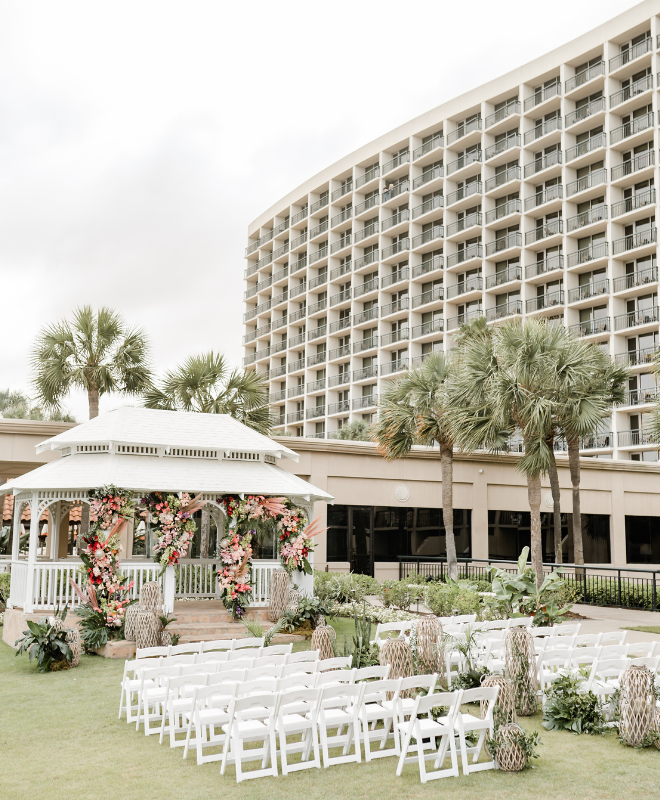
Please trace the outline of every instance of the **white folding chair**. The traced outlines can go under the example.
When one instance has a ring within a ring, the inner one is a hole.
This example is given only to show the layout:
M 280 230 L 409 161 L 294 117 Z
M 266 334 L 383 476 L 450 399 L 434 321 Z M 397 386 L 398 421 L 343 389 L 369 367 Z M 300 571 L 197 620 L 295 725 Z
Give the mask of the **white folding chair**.
M 383 623 L 378 623 L 375 635 L 370 644 L 377 644 L 381 646 L 387 638 L 392 638 L 390 634 L 394 633 L 396 638 L 402 636 L 406 630 L 410 630 L 411 626 L 411 622 L 397 621 L 399 622 Z
M 323 755 L 323 765 L 325 769 L 332 765 L 356 762 L 361 763 L 360 732 L 360 720 L 359 715 L 361 700 L 365 684 L 358 685 L 352 684 L 343 684 L 326 686 L 321 689 L 321 697 L 319 705 L 318 725 Z M 330 756 L 330 748 L 342 747 L 342 754 L 338 756 Z M 329 729 L 338 731 L 333 737 L 328 735 Z M 350 754 L 351 744 L 354 744 L 354 753 Z
M 278 666 L 283 666 L 286 662 L 286 655 L 274 655 L 260 656 L 254 660 L 253 668 L 257 668 L 269 666 L 273 667 Z
M 278 694 L 267 693 L 253 694 L 234 699 L 230 706 L 228 723 L 223 727 L 229 740 L 229 749 L 225 749 L 222 760 L 221 775 L 225 774 L 227 762 L 235 763 L 237 783 L 247 779 L 278 775 L 276 736 L 276 711 L 278 703 Z M 244 772 L 242 764 L 261 760 L 261 768 Z M 262 747 L 244 749 L 244 743 L 264 742 Z
M 601 646 L 600 660 L 605 660 L 625 658 L 628 657 L 629 645 L 624 644 L 620 645 L 611 645 Z
M 220 651 L 208 651 L 210 652 L 203 653 L 197 657 L 197 663 L 201 664 L 206 663 L 226 663 L 228 660 L 228 653 Z
M 425 783 L 430 780 L 459 775 L 455 739 L 455 721 L 462 694 L 460 690 L 456 692 L 445 692 L 416 697 L 409 720 L 399 721 L 399 729 L 402 737 L 401 750 L 396 772 L 397 777 L 401 776 L 405 763 L 418 762 L 421 783 Z M 448 708 L 447 714 L 433 719 L 432 708 Z M 449 748 L 450 753 L 451 767 L 442 769 Z M 434 771 L 426 771 L 426 760 L 434 759 Z M 409 756 L 409 751 L 414 751 L 417 755 Z M 439 738 L 439 744 L 436 748 L 436 742 Z
M 140 723 L 143 719 L 145 736 L 160 733 L 160 723 L 164 714 L 164 703 L 166 696 L 166 682 L 168 678 L 177 677 L 181 674 L 181 665 L 173 665 L 142 670 L 142 685 L 138 692 L 138 700 L 139 704 L 136 722 L 136 731 L 139 731 Z M 150 726 L 152 719 L 158 723 L 157 727 Z
M 488 621 L 484 621 L 476 624 L 481 632 L 502 631 L 505 633 L 509 626 L 509 620 L 492 620 Z
M 259 655 L 264 644 L 264 637 L 248 637 L 240 639 L 235 639 L 234 642 L 233 651 L 241 649 L 258 649 L 259 653 L 254 653 L 255 657 Z
M 320 663 L 319 661 L 308 661 L 306 662 L 297 662 L 285 664 L 282 668 L 282 672 L 281 674 L 283 678 L 295 675 L 314 675 L 318 672 L 318 668 Z
M 287 691 L 300 688 L 316 688 L 317 676 L 315 673 L 306 674 L 302 673 L 280 678 L 277 684 L 277 691 L 281 693 Z
M 290 653 L 287 657 L 286 665 L 288 665 L 309 662 L 315 662 L 319 660 L 319 651 L 315 650 L 311 650 L 307 651 L 302 651 L 295 653 Z
M 267 693 L 277 693 L 278 678 L 271 676 L 264 676 L 257 678 L 251 678 L 248 673 L 245 681 L 238 684 L 236 694 L 236 698 L 252 695 Z
M 356 669 L 354 675 L 354 682 L 357 683 L 361 681 L 380 680 L 384 680 L 389 677 L 390 665 L 386 664 L 386 665 L 371 666 Z
M 265 647 L 263 647 L 260 654 L 260 657 L 282 655 L 286 656 L 290 655 L 292 651 L 293 643 L 289 643 L 287 644 L 272 645 Z
M 317 671 L 315 685 L 317 688 L 342 684 L 353 684 L 355 669 L 342 669 L 340 670 L 330 670 L 323 673 Z
M 537 671 L 539 682 L 539 686 L 541 693 L 545 693 L 552 683 L 564 674 L 567 667 L 571 651 L 562 648 L 555 650 L 545 651 L 537 658 Z
M 226 662 L 220 662 L 227 665 L 231 669 L 249 669 L 253 668 L 254 663 L 255 659 L 246 657 L 240 658 L 231 658 L 231 652 L 227 655 L 229 656 Z
M 235 640 L 212 640 L 214 641 L 202 642 L 201 654 L 214 651 L 218 651 L 222 652 L 227 651 L 231 651 L 233 648 Z
M 167 666 L 180 665 L 188 665 L 195 664 L 199 654 L 181 654 L 177 655 L 164 657 L 162 663 Z
M 489 651 L 485 663 L 489 671 L 496 674 L 503 674 L 505 670 L 506 642 L 503 639 L 499 641 L 491 641 Z
M 610 697 L 620 686 L 620 678 L 623 672 L 631 662 L 625 657 L 623 658 L 607 659 L 608 660 L 600 659 L 594 663 L 589 677 L 585 685 L 585 691 L 591 691 L 602 699 L 602 703 L 607 703 Z
M 331 670 L 338 670 L 351 668 L 352 663 L 352 659 L 351 655 L 346 657 L 337 657 L 326 659 L 319 661 L 319 672 L 325 672 Z
M 656 652 L 660 654 L 660 642 L 652 641 L 630 643 L 627 655 L 631 658 L 648 657 L 652 657 Z
M 147 658 L 158 658 L 168 656 L 172 645 L 167 646 L 160 646 L 145 648 L 136 648 L 136 660 L 139 660 Z
M 602 633 L 593 633 L 591 634 L 581 634 L 576 637 L 574 644 L 575 647 L 598 647 L 600 644 Z
M 247 670 L 246 680 L 258 680 L 262 678 L 272 678 L 277 680 L 281 677 L 283 666 L 264 666 L 260 667 L 254 667 Z
M 189 716 L 183 758 L 187 758 L 189 748 L 191 743 L 195 744 L 198 764 L 221 760 L 227 747 L 227 738 L 222 726 L 229 724 L 229 708 L 235 697 L 237 683 L 223 686 L 223 694 L 219 695 L 217 686 L 197 687 L 193 695 L 193 712 Z M 223 752 L 204 755 L 204 748 L 215 748 L 222 747 Z M 195 737 L 191 740 L 191 733 L 194 728 Z
M 573 648 L 570 652 L 567 664 L 568 669 L 575 673 L 581 673 L 586 670 L 590 674 L 593 663 L 600 658 L 601 648 L 597 646 L 593 647 L 582 646 Z M 585 680 L 589 677 L 587 673 Z
M 643 666 L 650 670 L 655 676 L 658 671 L 660 660 L 660 655 L 655 656 L 645 657 L 639 657 L 630 659 L 630 666 Z
M 401 679 L 382 679 L 371 682 L 364 683 L 364 687 L 360 713 L 365 754 L 365 761 L 370 761 L 374 758 L 379 758 L 400 755 L 400 740 L 397 717 L 395 711 L 398 702 Z M 392 730 L 393 747 L 385 749 L 387 741 L 390 736 Z M 371 741 L 379 742 L 379 749 L 371 751 Z M 383 728 L 375 729 L 378 722 L 383 722 Z M 385 705 L 390 695 L 389 705 Z
M 458 734 L 461 753 L 462 765 L 464 775 L 479 771 L 494 769 L 496 764 L 493 759 L 481 763 L 477 763 L 487 735 L 492 738 L 494 731 L 494 710 L 499 690 L 499 687 L 481 687 L 463 691 L 461 705 L 486 702 L 486 712 L 483 719 L 469 712 L 457 711 L 455 727 Z M 478 733 L 479 737 L 476 744 L 467 746 L 465 733 Z M 472 765 L 468 764 L 468 754 L 473 754 Z
M 474 614 L 455 615 L 450 618 L 453 624 L 466 624 L 470 625 L 476 622 L 476 613 Z
M 321 690 L 313 688 L 296 688 L 281 693 L 279 699 L 277 726 L 280 744 L 279 751 L 283 775 L 302 770 L 321 767 L 318 737 L 318 718 Z M 293 764 L 288 763 L 288 755 L 301 752 L 301 762 Z M 289 743 L 286 738 L 290 736 L 302 736 L 301 741 Z M 310 751 L 313 751 L 313 760 L 309 759 Z
M 126 709 L 127 719 L 127 723 L 130 724 L 136 720 L 139 707 L 139 692 L 144 686 L 140 673 L 144 669 L 154 668 L 162 665 L 162 658 L 148 658 L 144 659 L 125 660 L 124 665 L 123 677 L 121 684 L 120 702 L 118 718 L 121 719 L 124 708 Z M 133 701 L 134 695 L 138 700 L 137 704 L 133 706 Z M 136 712 L 134 716 L 133 711 Z
M 395 712 L 400 723 L 412 713 L 415 703 L 416 697 L 421 694 L 431 694 L 435 691 L 438 675 L 435 673 L 430 675 L 413 676 L 401 679 L 398 698 L 395 704 L 393 699 L 383 701 L 384 707 Z
M 551 629 L 553 635 L 564 636 L 575 636 L 579 635 L 581 623 L 564 623 L 554 625 Z
M 619 645 L 619 646 L 624 645 L 627 635 L 627 631 L 624 630 L 620 631 L 602 632 L 599 644 L 602 646 Z
M 202 652 L 202 642 L 194 642 L 190 643 L 184 643 L 170 646 L 169 656 L 173 656 L 181 654 L 198 654 Z
M 514 628 L 523 627 L 528 629 L 532 628 L 533 618 L 528 616 L 523 617 L 510 618 L 508 627 L 509 629 Z
M 160 730 L 159 744 L 163 743 L 165 733 L 169 731 L 170 747 L 185 746 L 185 740 L 176 740 L 176 733 L 186 733 L 188 728 L 188 719 L 194 708 L 193 699 L 195 688 L 207 685 L 209 675 L 207 674 L 187 675 L 168 678 L 166 682 L 166 691 Z

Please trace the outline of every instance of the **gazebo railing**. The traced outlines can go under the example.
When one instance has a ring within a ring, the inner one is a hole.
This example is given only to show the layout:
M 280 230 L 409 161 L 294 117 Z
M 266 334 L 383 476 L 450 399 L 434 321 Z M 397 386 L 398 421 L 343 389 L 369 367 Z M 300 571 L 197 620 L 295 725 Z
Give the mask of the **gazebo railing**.
M 213 598 L 217 596 L 217 573 L 221 565 L 220 559 L 190 559 L 181 561 L 175 567 L 175 598 L 187 598 L 191 597 L 206 598 Z

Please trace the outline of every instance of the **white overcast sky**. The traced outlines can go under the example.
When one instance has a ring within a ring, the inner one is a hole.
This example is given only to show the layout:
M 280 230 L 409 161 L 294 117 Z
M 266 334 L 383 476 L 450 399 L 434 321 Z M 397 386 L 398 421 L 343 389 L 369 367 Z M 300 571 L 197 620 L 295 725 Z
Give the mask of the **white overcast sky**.
M 29 349 L 41 325 L 67 315 L 77 304 L 108 305 L 148 331 L 155 369 L 159 372 L 192 353 L 211 349 L 224 352 L 237 366 L 241 359 L 243 254 L 249 222 L 294 187 L 340 157 L 407 120 L 576 37 L 636 4 L 625 0 L 556 0 L 552 4 L 515 0 L 504 3 L 428 1 L 238 2 L 195 0 L 0 1 L 0 388 L 29 389 Z M 81 420 L 87 418 L 86 398 L 75 395 L 67 405 Z M 106 398 L 101 409 L 122 404 L 118 398 Z

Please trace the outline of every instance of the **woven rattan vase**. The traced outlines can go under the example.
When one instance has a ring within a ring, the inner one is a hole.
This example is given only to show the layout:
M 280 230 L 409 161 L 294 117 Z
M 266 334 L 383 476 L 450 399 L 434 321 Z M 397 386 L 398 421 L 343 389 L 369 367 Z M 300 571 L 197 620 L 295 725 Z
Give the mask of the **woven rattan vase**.
M 134 603 L 126 608 L 124 619 L 124 638 L 128 641 L 135 641 L 135 623 L 137 615 L 140 611 L 145 610 L 141 604 L 137 603 Z
M 82 651 L 82 643 L 80 633 L 77 627 L 66 628 L 66 639 L 72 652 L 72 656 L 71 667 L 77 667 L 80 662 Z
M 172 644 L 172 634 L 167 630 L 161 630 L 159 637 L 159 642 L 160 646 L 168 646 Z
M 155 581 L 151 581 L 143 584 L 140 590 L 140 605 L 144 608 L 152 611 L 157 615 L 162 613 L 163 609 L 163 599 L 161 587 L 159 583 Z
M 515 700 L 516 711 L 521 716 L 531 716 L 537 711 L 537 695 L 536 658 L 533 638 L 530 632 L 522 628 L 510 629 L 506 636 L 505 675 L 511 682 Z
M 301 598 L 301 593 L 296 590 L 288 590 L 288 596 L 287 601 L 286 610 L 289 611 L 297 612 Z
M 412 652 L 410 647 L 404 638 L 395 638 L 385 640 L 381 647 L 379 656 L 380 664 L 383 665 L 390 664 L 389 679 L 395 679 L 409 677 L 414 674 Z
M 312 634 L 310 650 L 315 650 L 319 652 L 319 661 L 334 657 L 333 641 L 336 640 L 336 633 L 332 627 L 325 625 L 317 626 Z
M 442 626 L 439 620 L 434 617 L 420 619 L 416 626 L 416 633 L 417 659 L 420 667 L 424 670 L 430 673 L 438 672 L 439 679 L 442 683 L 444 668 L 444 660 L 439 653 L 439 648 L 442 637 Z
M 522 733 L 522 729 L 515 723 L 512 723 L 498 727 L 495 733 L 495 740 L 498 746 L 495 760 L 499 769 L 503 771 L 513 772 L 517 772 L 521 771 L 525 768 L 527 759 L 525 751 L 517 740 L 518 735 Z
M 650 670 L 644 666 L 631 665 L 624 670 L 620 682 L 620 707 L 619 736 L 624 743 L 634 747 L 640 746 L 650 733 L 654 721 L 655 711 L 655 699 L 653 689 L 653 683 L 654 677 Z
M 268 617 L 271 622 L 277 622 L 283 614 L 287 606 L 290 580 L 289 574 L 284 569 L 280 569 L 273 572 L 271 577 L 270 592 L 270 598 L 268 612 Z
M 509 679 L 499 675 L 487 675 L 482 678 L 481 683 L 482 687 L 499 687 L 499 690 L 494 712 L 495 725 L 504 725 L 512 723 L 517 723 L 517 715 L 515 705 L 515 699 L 512 685 Z M 485 717 L 488 704 L 487 701 L 481 701 L 480 708 L 482 720 Z
M 144 609 L 140 609 L 136 615 L 135 624 L 135 634 L 136 648 L 139 649 L 160 646 L 161 623 L 156 614 L 152 611 Z

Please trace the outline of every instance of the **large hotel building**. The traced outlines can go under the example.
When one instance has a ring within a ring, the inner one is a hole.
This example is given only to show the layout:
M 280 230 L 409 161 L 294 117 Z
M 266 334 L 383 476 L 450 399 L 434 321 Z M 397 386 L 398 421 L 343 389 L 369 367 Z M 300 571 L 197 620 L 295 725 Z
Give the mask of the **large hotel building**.
M 449 349 L 460 324 L 483 315 L 490 324 L 515 317 L 540 317 L 599 344 L 630 370 L 627 398 L 604 427 L 582 443 L 585 456 L 656 462 L 658 448 L 648 440 L 645 424 L 657 391 L 649 363 L 658 345 L 659 322 L 656 208 L 660 74 L 660 2 L 649 0 L 556 50 L 404 124 L 330 166 L 278 201 L 249 226 L 245 273 L 244 366 L 268 375 L 272 410 L 279 423 L 273 432 L 330 439 L 349 421 L 371 419 L 386 383 L 433 351 Z

